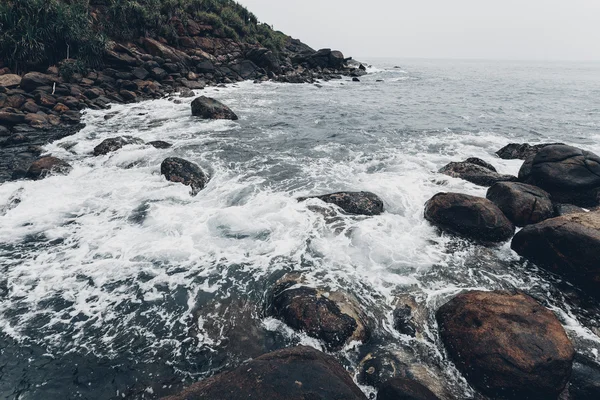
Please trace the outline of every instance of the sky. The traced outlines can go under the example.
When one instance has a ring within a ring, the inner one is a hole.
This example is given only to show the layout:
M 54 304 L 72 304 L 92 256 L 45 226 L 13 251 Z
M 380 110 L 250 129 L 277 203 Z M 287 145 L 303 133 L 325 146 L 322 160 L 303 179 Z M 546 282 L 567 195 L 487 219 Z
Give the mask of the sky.
M 260 21 L 268 23 L 276 29 L 301 40 L 316 49 L 325 47 L 341 50 L 346 56 L 363 57 L 465 58 L 471 59 L 546 60 L 600 60 L 600 0 L 371 0 L 356 1 L 351 0 L 237 0 L 255 14 Z

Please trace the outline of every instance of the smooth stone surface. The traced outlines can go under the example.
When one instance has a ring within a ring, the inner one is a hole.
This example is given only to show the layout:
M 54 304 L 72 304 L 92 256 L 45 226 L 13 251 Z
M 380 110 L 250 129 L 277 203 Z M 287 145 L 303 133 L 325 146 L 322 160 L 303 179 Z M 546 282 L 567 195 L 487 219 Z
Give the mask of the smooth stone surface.
M 534 186 L 521 183 L 511 182 L 501 182 L 494 185 L 488 189 L 486 197 L 500 208 L 507 218 L 517 226 L 521 227 L 540 222 L 546 219 L 554 217 L 554 207 L 549 194 L 543 190 Z
M 518 179 L 511 175 L 503 175 L 496 172 L 494 167 L 479 159 L 468 159 L 476 162 L 463 161 L 465 162 L 452 162 L 441 168 L 438 172 L 455 178 L 460 178 L 481 186 L 490 186 L 498 182 L 509 181 L 515 181 Z
M 384 210 L 383 202 L 376 194 L 369 192 L 339 192 L 335 193 L 317 196 L 302 197 L 297 200 L 300 201 L 304 201 L 308 199 L 315 198 L 330 204 L 335 204 L 347 213 L 351 214 L 372 216 L 381 214 Z
M 168 181 L 181 183 L 192 188 L 191 195 L 193 196 L 197 195 L 199 191 L 203 189 L 209 181 L 208 177 L 199 166 L 189 161 L 180 158 L 172 157 L 164 160 L 161 164 L 161 174 L 165 176 Z
M 222 119 L 237 120 L 238 116 L 227 106 L 216 100 L 205 96 L 201 96 L 192 101 L 191 105 L 192 111 L 192 115 L 207 119 Z

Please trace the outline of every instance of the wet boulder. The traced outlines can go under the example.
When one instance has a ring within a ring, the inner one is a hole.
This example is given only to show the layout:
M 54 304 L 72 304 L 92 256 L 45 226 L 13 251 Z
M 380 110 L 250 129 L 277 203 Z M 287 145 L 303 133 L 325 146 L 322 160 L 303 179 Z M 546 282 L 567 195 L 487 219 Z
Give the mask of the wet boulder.
M 237 120 L 238 118 L 236 114 L 227 106 L 216 100 L 205 96 L 201 96 L 192 101 L 191 105 L 192 111 L 192 115 L 200 117 L 204 119 L 222 119 Z
M 304 201 L 311 198 L 315 198 L 330 204 L 335 204 L 347 213 L 351 214 L 372 216 L 381 214 L 384 210 L 383 202 L 376 194 L 369 192 L 339 192 L 318 196 L 302 197 L 297 200 L 300 201 Z
M 482 160 L 474 158 L 472 158 L 462 162 L 451 162 L 442 168 L 437 172 L 456 178 L 460 178 L 481 186 L 490 186 L 498 182 L 509 181 L 515 181 L 518 179 L 511 175 L 504 175 L 500 174 L 490 165 Z
M 576 354 L 571 378 L 569 384 L 569 400 L 577 400 L 600 399 L 600 364 L 588 357 L 578 354 Z
M 199 191 L 203 189 L 208 182 L 209 178 L 198 165 L 186 160 L 180 158 L 172 157 L 164 160 L 161 165 L 161 174 L 165 176 L 168 181 L 181 183 L 191 187 L 191 192 L 192 196 L 197 195 Z
M 491 164 L 479 158 L 475 157 L 469 157 L 471 158 L 467 158 L 464 162 L 478 165 L 488 169 L 494 172 L 497 172 L 497 169 Z
M 515 230 L 514 226 L 496 205 L 487 199 L 458 193 L 438 193 L 425 204 L 425 219 L 441 229 L 449 231 L 471 239 L 493 242 L 503 242 L 511 238 Z
M 600 297 L 600 238 L 600 211 L 570 214 L 550 219 L 534 225 L 527 226 L 515 235 L 510 247 L 519 254 L 537 265 L 561 276 L 583 289 L 593 296 Z
M 266 354 L 246 363 L 234 370 L 222 373 L 197 383 L 193 385 L 179 394 L 165 398 L 164 400 L 240 400 L 253 399 L 286 400 L 306 400 L 310 399 L 329 400 L 366 400 L 367 398 L 356 385 L 346 370 L 331 356 L 309 347 L 298 346 L 293 348 L 285 349 Z
M 134 137 L 128 136 L 122 136 L 120 137 L 110 138 L 106 139 L 94 148 L 94 156 L 106 155 L 107 154 L 118 150 L 127 145 L 144 144 L 143 140 Z
M 556 203 L 553 205 L 555 216 L 562 216 L 570 214 L 581 213 L 587 212 L 586 211 L 586 210 L 580 207 L 570 204 L 560 203 Z
M 517 226 L 521 227 L 539 222 L 554 217 L 554 207 L 549 194 L 543 190 L 537 187 L 521 183 L 511 182 L 501 182 L 495 184 L 488 189 L 486 197 L 500 208 L 507 218 Z
M 173 146 L 172 144 L 164 141 L 159 140 L 157 141 L 152 141 L 147 143 L 147 145 L 149 145 L 155 148 L 160 149 L 165 149 L 169 148 Z
M 43 157 L 33 162 L 26 173 L 26 177 L 33 180 L 39 180 L 53 174 L 67 175 L 72 169 L 71 165 L 64 161 L 55 157 L 47 156 L 48 157 Z
M 437 396 L 426 387 L 420 383 L 411 379 L 397 377 L 391 379 L 383 384 L 379 389 L 377 396 L 377 400 L 440 400 Z
M 527 143 L 521 144 L 515 143 L 511 143 L 496 152 L 499 157 L 503 159 L 518 159 L 525 160 L 530 157 L 535 155 L 541 149 L 547 146 L 554 145 L 562 145 L 562 143 L 555 143 L 545 144 L 531 145 Z
M 571 374 L 574 355 L 573 346 L 555 315 L 532 298 L 520 292 L 493 291 L 489 292 L 473 291 L 460 294 L 441 307 L 436 314 L 442 340 L 452 360 L 473 386 L 484 394 L 494 398 L 516 399 L 556 399 L 565 387 Z
M 527 159 L 519 172 L 519 179 L 526 183 L 540 187 L 549 193 L 555 201 L 573 204 L 584 207 L 598 205 L 600 190 L 600 157 L 593 153 L 569 146 L 563 145 L 550 145 L 539 150 L 534 156 Z
M 43 87 L 51 87 L 55 82 L 54 78 L 50 75 L 45 74 L 37 72 L 29 72 L 23 76 L 20 83 L 20 87 L 27 92 L 31 92 L 38 88 Z
M 351 341 L 367 342 L 369 335 L 369 331 L 366 324 L 366 319 L 358 304 L 356 299 L 342 292 L 330 292 L 302 285 L 299 280 L 284 278 L 277 283 L 273 292 L 273 297 L 270 307 L 272 315 L 282 320 L 291 327 L 323 341 L 328 350 L 338 350 Z

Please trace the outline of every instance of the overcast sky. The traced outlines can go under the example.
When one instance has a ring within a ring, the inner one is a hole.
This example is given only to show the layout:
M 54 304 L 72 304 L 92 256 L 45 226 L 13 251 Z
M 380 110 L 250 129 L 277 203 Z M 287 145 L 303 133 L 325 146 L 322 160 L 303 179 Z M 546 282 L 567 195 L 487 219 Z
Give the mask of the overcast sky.
M 259 20 L 271 24 L 276 29 L 302 40 L 314 48 L 332 47 L 356 57 L 481 58 L 485 59 L 544 60 L 600 60 L 600 0 L 366 0 L 362 1 L 342 0 L 238 0 L 257 16 Z

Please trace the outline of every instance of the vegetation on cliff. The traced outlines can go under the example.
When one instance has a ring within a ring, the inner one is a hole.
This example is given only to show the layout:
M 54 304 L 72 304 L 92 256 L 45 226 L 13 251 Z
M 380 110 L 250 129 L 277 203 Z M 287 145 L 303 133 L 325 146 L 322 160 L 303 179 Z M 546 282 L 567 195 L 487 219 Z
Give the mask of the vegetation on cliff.
M 256 16 L 234 1 L 230 0 L 5 0 L 0 5 L 0 60 L 17 72 L 55 64 L 66 58 L 74 58 L 89 66 L 100 64 L 106 43 L 110 40 L 134 40 L 142 36 L 162 37 L 172 44 L 178 44 L 178 25 L 193 22 L 207 28 L 203 34 L 207 36 L 228 38 L 248 43 L 256 43 L 275 51 L 282 49 L 287 37 L 257 20 Z

